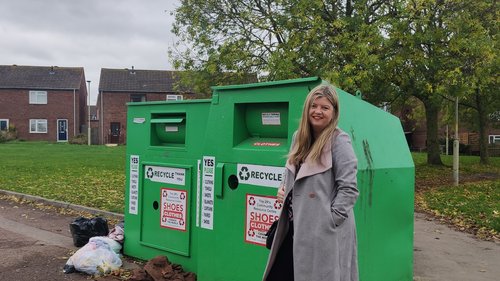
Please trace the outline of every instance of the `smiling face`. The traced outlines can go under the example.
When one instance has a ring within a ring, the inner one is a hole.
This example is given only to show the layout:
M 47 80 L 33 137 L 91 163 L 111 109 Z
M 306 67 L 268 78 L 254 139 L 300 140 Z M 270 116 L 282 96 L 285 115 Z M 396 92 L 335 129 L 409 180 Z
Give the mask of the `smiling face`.
M 325 97 L 320 96 L 315 99 L 312 103 L 309 109 L 308 118 L 310 124 L 314 134 L 314 137 L 317 138 L 321 133 L 328 125 L 332 120 L 334 113 L 334 108 L 331 102 Z

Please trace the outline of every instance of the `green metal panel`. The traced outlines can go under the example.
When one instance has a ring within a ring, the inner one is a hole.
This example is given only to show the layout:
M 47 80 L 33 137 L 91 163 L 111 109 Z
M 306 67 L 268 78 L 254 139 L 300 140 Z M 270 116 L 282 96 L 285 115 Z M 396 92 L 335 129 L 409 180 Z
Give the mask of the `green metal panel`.
M 127 168 L 127 196 L 125 253 L 139 258 L 150 258 L 158 254 L 164 254 L 171 260 L 196 273 L 200 280 L 259 280 L 263 273 L 269 251 L 264 247 L 262 235 L 279 213 L 280 207 L 275 198 L 293 133 L 298 127 L 305 98 L 311 89 L 326 82 L 317 77 L 255 84 L 215 87 L 212 100 L 180 102 L 129 104 L 127 153 L 131 160 Z M 360 280 L 412 280 L 413 238 L 413 203 L 414 167 L 399 119 L 337 88 L 339 94 L 341 110 L 339 126 L 351 136 L 353 147 L 358 158 L 358 186 L 360 194 L 355 210 L 358 235 Z M 187 191 L 189 209 L 187 213 L 189 221 L 185 231 L 161 227 L 158 222 L 161 215 L 154 207 L 154 202 L 160 200 L 164 189 Z M 176 186 L 148 181 L 146 168 L 150 165 L 169 168 L 184 167 L 186 172 L 185 186 Z M 130 213 L 133 176 L 140 178 L 138 215 Z M 180 137 L 174 142 L 164 126 L 185 123 L 184 140 Z M 139 156 L 137 176 L 132 168 L 136 167 L 132 156 Z M 202 177 L 198 186 L 198 172 Z M 176 244 L 168 242 L 171 237 Z
M 125 213 L 126 226 L 125 231 L 124 253 L 141 259 L 150 259 L 158 255 L 167 255 L 170 261 L 180 264 L 188 271 L 197 272 L 198 260 L 198 244 L 197 199 L 199 160 L 202 153 L 202 146 L 211 100 L 195 100 L 197 101 L 128 103 L 127 142 L 127 171 Z M 166 132 L 165 125 L 184 126 L 184 131 Z M 169 133 L 179 133 L 182 137 L 173 138 Z M 156 173 L 164 182 L 152 178 Z M 179 198 L 163 197 L 168 193 Z

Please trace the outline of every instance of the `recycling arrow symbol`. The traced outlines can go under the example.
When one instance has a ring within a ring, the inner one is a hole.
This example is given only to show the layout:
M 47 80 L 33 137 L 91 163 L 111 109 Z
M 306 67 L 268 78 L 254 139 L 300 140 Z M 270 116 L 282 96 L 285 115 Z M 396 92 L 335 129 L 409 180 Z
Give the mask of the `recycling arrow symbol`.
M 248 172 L 248 168 L 243 166 L 240 171 L 239 174 L 239 176 L 241 180 L 245 180 L 245 181 L 249 179 L 250 175 L 249 170 Z
M 150 168 L 148 168 L 147 175 L 148 178 L 153 178 L 153 170 L 150 166 Z

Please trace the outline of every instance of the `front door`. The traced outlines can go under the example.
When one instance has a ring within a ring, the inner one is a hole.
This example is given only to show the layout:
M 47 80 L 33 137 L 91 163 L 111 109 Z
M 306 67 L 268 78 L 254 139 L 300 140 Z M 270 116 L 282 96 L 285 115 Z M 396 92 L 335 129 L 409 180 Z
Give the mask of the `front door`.
M 118 122 L 112 122 L 111 121 L 110 126 L 111 129 L 109 142 L 114 144 L 118 144 L 119 143 L 120 131 L 120 123 Z
M 59 119 L 57 120 L 58 128 L 58 142 L 64 142 L 68 141 L 68 138 L 67 119 Z

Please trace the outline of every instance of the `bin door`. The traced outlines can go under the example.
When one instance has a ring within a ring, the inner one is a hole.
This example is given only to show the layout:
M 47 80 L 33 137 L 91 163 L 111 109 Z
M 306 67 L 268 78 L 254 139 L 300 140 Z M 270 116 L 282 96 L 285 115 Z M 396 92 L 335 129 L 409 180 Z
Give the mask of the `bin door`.
M 281 178 L 284 168 L 243 164 L 239 163 L 217 163 L 215 173 L 213 213 L 209 217 L 213 217 L 213 229 L 201 229 L 199 237 L 199 254 L 200 260 L 211 260 L 211 263 L 199 263 L 199 276 L 210 276 L 209 280 L 258 280 L 262 278 L 269 252 L 265 245 L 265 235 L 269 227 L 278 216 L 281 209 L 281 204 L 276 204 L 277 184 L 272 182 Z M 204 208 L 202 208 L 202 220 L 204 217 Z M 258 172 L 260 178 L 255 178 Z M 202 198 L 209 197 L 202 194 Z M 267 174 L 262 173 L 267 170 Z
M 191 214 L 190 205 L 190 200 L 192 199 L 191 188 L 191 167 L 165 164 L 142 164 L 144 178 L 142 180 L 142 197 L 141 211 L 142 217 L 141 238 L 140 240 L 142 245 L 185 256 L 190 256 L 190 218 Z

